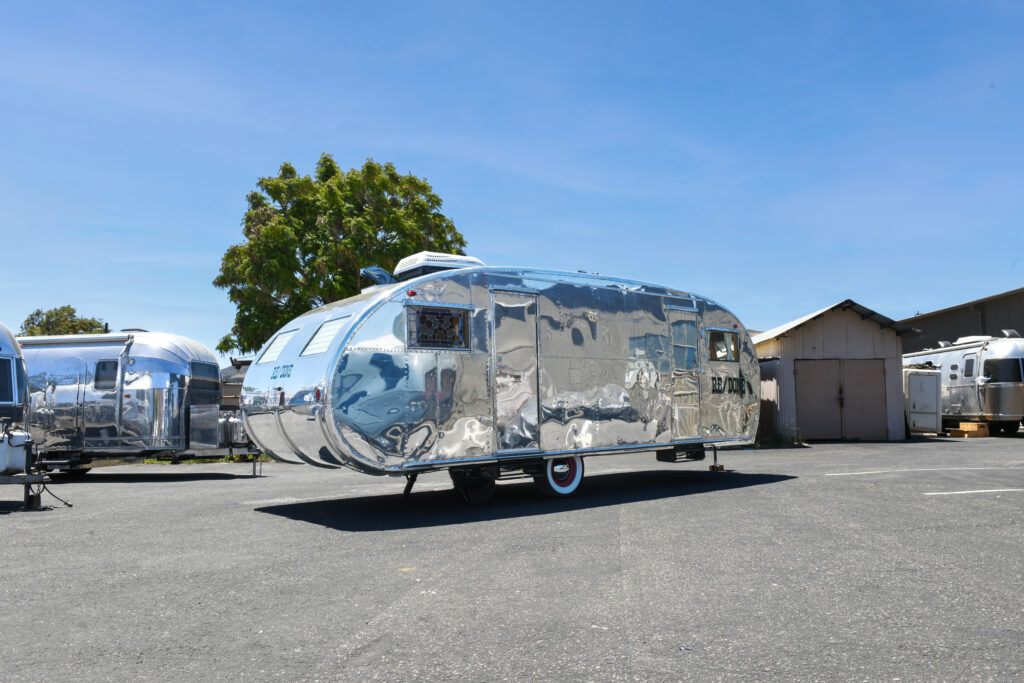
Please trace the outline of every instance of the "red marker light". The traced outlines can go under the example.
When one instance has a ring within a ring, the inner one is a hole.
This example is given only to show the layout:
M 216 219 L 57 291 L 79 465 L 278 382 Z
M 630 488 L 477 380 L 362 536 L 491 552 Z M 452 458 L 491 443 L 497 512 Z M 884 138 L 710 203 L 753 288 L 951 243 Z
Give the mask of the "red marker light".
M 416 295 L 416 291 L 414 290 L 408 290 L 407 293 L 407 295 L 411 297 Z
M 321 400 L 322 394 L 320 388 L 316 388 L 314 394 L 315 401 L 319 402 Z

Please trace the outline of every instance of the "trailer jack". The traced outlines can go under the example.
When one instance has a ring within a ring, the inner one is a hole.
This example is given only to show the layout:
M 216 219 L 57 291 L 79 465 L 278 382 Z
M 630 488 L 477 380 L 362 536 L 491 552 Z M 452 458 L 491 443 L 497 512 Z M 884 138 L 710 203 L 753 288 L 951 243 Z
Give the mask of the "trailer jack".
M 408 498 L 411 494 L 412 489 L 416 481 L 418 476 L 418 472 L 413 472 L 406 475 L 407 481 L 403 493 L 404 497 Z
M 709 466 L 709 471 L 713 471 L 718 472 L 724 471 L 724 466 L 718 463 L 718 453 L 716 445 L 712 444 L 713 454 L 713 464 Z

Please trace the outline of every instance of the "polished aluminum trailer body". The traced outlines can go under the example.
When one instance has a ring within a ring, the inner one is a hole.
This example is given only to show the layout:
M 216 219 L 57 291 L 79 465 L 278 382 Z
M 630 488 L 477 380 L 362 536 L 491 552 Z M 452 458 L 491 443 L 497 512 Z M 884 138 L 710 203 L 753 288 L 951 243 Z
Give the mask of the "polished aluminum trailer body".
M 30 403 L 30 427 L 36 441 L 40 462 L 63 468 L 115 464 L 124 457 L 157 454 L 175 454 L 219 448 L 220 369 L 213 353 L 201 343 L 178 335 L 140 331 L 123 333 L 30 337 L 21 337 L 29 379 Z
M 958 339 L 955 344 L 937 349 L 931 349 L 904 355 L 902 364 L 906 367 L 925 366 L 941 369 L 941 411 L 944 422 L 951 423 L 961 420 L 979 421 L 993 423 L 1007 431 L 1016 431 L 1024 416 L 1024 339 L 1013 336 L 1003 337 L 970 337 Z
M 759 404 L 759 367 L 749 335 L 735 316 L 709 299 L 669 288 L 596 275 L 480 266 L 437 272 L 403 282 L 370 288 L 357 296 L 316 309 L 288 323 L 265 344 L 244 377 L 242 416 L 249 436 L 266 452 L 278 460 L 328 467 L 346 466 L 372 474 L 394 474 L 495 463 L 503 468 L 555 457 L 673 449 L 694 452 L 705 444 L 750 442 L 756 434 Z
M 26 409 L 28 401 L 28 388 L 25 362 L 22 350 L 16 338 L 6 326 L 0 323 L 0 475 L 25 472 L 28 466 L 31 438 L 25 429 Z

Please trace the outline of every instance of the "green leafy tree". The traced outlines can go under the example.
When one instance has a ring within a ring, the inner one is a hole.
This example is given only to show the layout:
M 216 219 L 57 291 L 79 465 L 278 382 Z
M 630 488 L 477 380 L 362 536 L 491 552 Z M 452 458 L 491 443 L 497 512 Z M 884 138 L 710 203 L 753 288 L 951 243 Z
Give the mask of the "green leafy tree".
M 369 158 L 361 168 L 342 172 L 331 155 L 322 154 L 317 164 L 315 177 L 299 176 L 292 164 L 283 163 L 277 177 L 262 177 L 258 182 L 259 191 L 250 192 L 243 222 L 244 243 L 228 247 L 213 285 L 226 290 L 237 311 L 232 331 L 217 344 L 218 351 L 254 352 L 284 323 L 318 306 L 355 295 L 360 291 L 360 268 L 378 264 L 390 272 L 402 257 L 424 250 L 462 254 L 466 243 L 450 219 L 440 212 L 442 201 L 424 178 L 399 174 L 390 162 L 382 165 Z
M 70 305 L 66 305 L 46 310 L 37 309 L 30 314 L 22 324 L 19 333 L 22 336 L 62 335 L 88 333 L 101 333 L 105 331 L 103 319 L 79 317 L 75 308 Z

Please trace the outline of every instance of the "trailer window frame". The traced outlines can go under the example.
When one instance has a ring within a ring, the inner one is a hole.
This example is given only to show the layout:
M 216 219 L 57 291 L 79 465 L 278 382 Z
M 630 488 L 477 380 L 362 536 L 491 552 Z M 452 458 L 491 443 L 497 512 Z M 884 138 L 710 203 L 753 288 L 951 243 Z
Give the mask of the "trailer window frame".
M 116 358 L 111 359 L 100 359 L 96 361 L 94 368 L 93 388 L 97 391 L 112 391 L 117 388 L 120 360 Z M 112 368 L 112 377 L 111 374 L 111 366 Z
M 14 358 L 10 356 L 0 357 L 0 404 L 14 404 L 17 393 L 15 385 L 14 362 Z M 3 369 L 6 364 L 6 371 Z
M 454 305 L 414 303 L 405 303 L 406 309 L 407 332 L 406 347 L 411 350 L 439 350 L 465 352 L 472 352 L 472 347 L 470 329 L 470 322 L 472 307 Z M 452 316 L 458 320 L 459 331 L 456 338 L 447 343 L 437 339 L 433 339 L 426 342 L 420 342 L 420 331 L 422 327 L 423 313 Z
M 220 375 L 220 369 L 217 364 L 204 361 L 196 361 L 194 360 L 190 362 L 190 371 L 189 386 L 192 391 L 219 392 L 221 384 Z
M 318 355 L 326 352 L 344 327 L 343 322 L 351 318 L 351 314 L 347 314 L 342 316 L 326 320 L 318 326 L 314 333 L 307 342 L 300 353 L 300 357 Z M 328 326 L 333 324 L 333 329 Z
M 968 354 L 963 357 L 963 372 L 962 374 L 965 379 L 973 377 L 976 364 L 977 354 Z
M 291 339 L 299 330 L 299 327 L 282 331 L 275 335 L 264 351 L 254 364 L 258 365 L 270 363 L 277 361 L 281 353 Z
M 1021 358 L 1007 357 L 1005 358 L 990 358 L 985 360 L 983 366 L 983 376 L 987 378 L 993 383 L 1020 383 L 1024 382 L 1024 362 Z M 1015 373 L 1009 373 L 1016 378 L 1006 379 L 1001 377 L 998 371 L 994 377 L 992 370 L 994 368 L 1001 370 L 1005 368 L 1015 368 Z
M 740 340 L 738 331 L 721 328 L 705 328 L 708 340 L 707 345 L 710 362 L 739 362 L 739 344 Z M 716 339 L 716 335 L 721 335 L 721 341 L 725 346 L 725 352 L 728 357 L 718 357 L 715 347 Z M 727 343 L 729 339 L 733 340 L 731 346 Z

